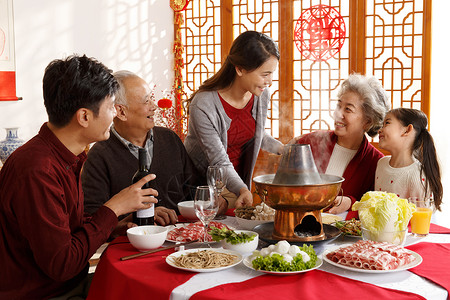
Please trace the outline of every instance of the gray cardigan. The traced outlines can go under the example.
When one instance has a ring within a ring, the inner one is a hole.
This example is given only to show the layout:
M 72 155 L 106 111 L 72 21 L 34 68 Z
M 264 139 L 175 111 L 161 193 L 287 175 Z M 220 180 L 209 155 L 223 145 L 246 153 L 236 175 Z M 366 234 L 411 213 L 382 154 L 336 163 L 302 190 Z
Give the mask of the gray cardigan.
M 267 110 L 269 99 L 269 92 L 267 88 L 259 97 L 255 95 L 252 116 L 256 121 L 256 125 L 254 138 L 242 155 L 246 156 L 244 169 L 245 173 L 244 178 L 241 179 L 231 163 L 227 154 L 227 131 L 231 125 L 231 120 L 227 115 L 218 96 L 218 91 L 207 91 L 196 94 L 189 107 L 189 114 L 188 133 L 184 142 L 186 149 L 194 164 L 201 173 L 206 175 L 208 165 L 223 165 L 226 167 L 227 183 L 227 189 L 237 195 L 239 195 L 239 190 L 244 187 L 250 189 L 251 185 L 252 175 L 259 151 L 261 149 L 274 153 L 278 153 L 279 148 L 282 143 L 278 141 L 265 132 L 265 123 L 267 116 Z

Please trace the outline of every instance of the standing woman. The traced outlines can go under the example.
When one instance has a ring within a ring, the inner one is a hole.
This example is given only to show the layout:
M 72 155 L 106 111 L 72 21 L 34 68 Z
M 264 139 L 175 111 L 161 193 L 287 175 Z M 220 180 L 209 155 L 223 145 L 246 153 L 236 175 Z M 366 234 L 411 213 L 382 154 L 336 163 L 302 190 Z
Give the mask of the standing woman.
M 352 74 L 342 84 L 338 96 L 338 103 L 334 113 L 334 131 L 316 131 L 300 137 L 296 143 L 310 144 L 314 159 L 319 172 L 344 177 L 346 181 L 342 183 L 343 196 L 338 196 L 329 212 L 337 214 L 347 211 L 355 201 L 360 199 L 365 192 L 373 190 L 376 166 L 383 154 L 370 144 L 366 136 L 375 137 L 382 126 L 385 115 L 391 106 L 384 89 L 379 81 L 375 78 Z M 349 211 L 347 219 L 357 216 L 357 212 Z
M 260 149 L 280 154 L 284 145 L 265 132 L 265 124 L 270 96 L 268 88 L 271 84 L 273 75 L 278 65 L 279 53 L 277 46 L 271 38 L 261 33 L 253 31 L 248 31 L 241 34 L 234 40 L 228 56 L 218 72 L 204 82 L 188 101 L 189 122 L 188 133 L 184 143 L 189 155 L 200 172 L 206 173 L 208 165 L 221 165 L 225 167 L 227 180 L 227 189 L 238 197 L 235 203 L 236 207 L 252 205 L 253 199 L 250 191 L 252 175 L 258 154 Z

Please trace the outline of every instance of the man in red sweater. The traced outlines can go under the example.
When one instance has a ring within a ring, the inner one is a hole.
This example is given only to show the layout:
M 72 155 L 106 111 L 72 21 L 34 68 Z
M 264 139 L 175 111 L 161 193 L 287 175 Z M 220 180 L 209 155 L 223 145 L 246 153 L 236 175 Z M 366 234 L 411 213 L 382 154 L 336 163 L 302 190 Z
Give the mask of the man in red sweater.
M 140 189 L 144 184 L 154 178 L 154 174 L 147 176 L 135 184 L 124 189 L 109 200 L 94 214 L 86 219 L 83 214 L 83 192 L 81 187 L 80 172 L 86 158 L 85 147 L 93 142 L 108 139 L 110 134 L 109 129 L 116 112 L 114 106 L 114 93 L 117 89 L 117 83 L 110 70 L 96 60 L 83 56 L 72 56 L 64 60 L 55 60 L 47 66 L 43 80 L 44 103 L 49 119 L 48 123 L 44 123 L 36 136 L 13 153 L 5 163 L 0 173 L 0 264 L 2 268 L 0 275 L 0 299 L 47 299 L 52 297 L 69 298 L 77 290 L 83 298 L 87 292 L 88 260 L 107 239 L 117 224 L 119 215 L 150 207 L 156 200 L 157 191 L 151 189 Z

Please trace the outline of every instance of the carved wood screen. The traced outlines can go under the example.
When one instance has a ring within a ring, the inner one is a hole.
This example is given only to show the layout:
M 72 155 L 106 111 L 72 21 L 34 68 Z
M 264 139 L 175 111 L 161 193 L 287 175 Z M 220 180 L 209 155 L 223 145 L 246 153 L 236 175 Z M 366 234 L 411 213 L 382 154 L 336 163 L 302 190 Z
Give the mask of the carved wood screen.
M 371 74 L 379 79 L 390 94 L 393 107 L 411 107 L 421 109 L 429 116 L 429 98 L 431 22 L 431 0 L 353 0 L 347 1 L 331 0 L 327 1 L 275 0 L 193 0 L 184 12 L 185 24 L 182 28 L 185 48 L 184 89 L 185 95 L 189 95 L 205 80 L 218 70 L 234 38 L 242 32 L 248 30 L 260 31 L 272 37 L 278 44 L 281 55 L 278 74 L 273 75 L 272 95 L 266 128 L 271 135 L 285 142 L 295 136 L 319 129 L 333 129 L 332 113 L 335 107 L 338 88 L 341 82 L 351 73 Z M 340 49 L 327 50 L 319 44 L 327 39 L 329 47 L 332 39 L 337 39 Z

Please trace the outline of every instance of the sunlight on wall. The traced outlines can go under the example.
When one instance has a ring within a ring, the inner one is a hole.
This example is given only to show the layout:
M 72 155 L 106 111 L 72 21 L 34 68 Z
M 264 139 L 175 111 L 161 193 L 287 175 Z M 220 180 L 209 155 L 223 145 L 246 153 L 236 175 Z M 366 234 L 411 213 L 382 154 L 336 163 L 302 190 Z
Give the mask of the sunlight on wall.
M 38 1 L 14 0 L 14 16 L 16 51 L 16 66 L 17 96 L 23 97 L 23 101 L 7 102 L 0 102 L 0 139 L 4 138 L 3 127 L 19 126 L 19 136 L 27 140 L 37 133 L 41 125 L 47 118 L 42 97 L 42 79 L 45 68 L 52 59 L 64 58 L 74 53 L 95 57 L 113 70 L 127 69 L 138 74 L 148 81 L 152 86 L 156 83 L 156 94 L 171 88 L 173 79 L 172 63 L 173 57 L 172 49 L 173 37 L 173 14 L 168 2 L 153 0 L 103 0 L 93 1 L 85 0 L 69 1 L 47 0 Z

